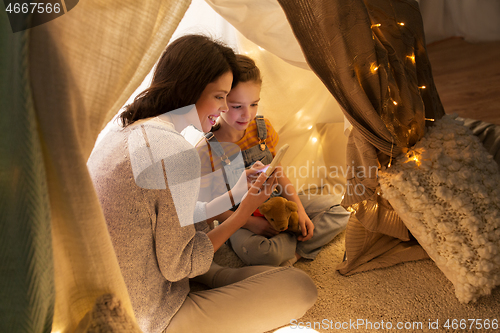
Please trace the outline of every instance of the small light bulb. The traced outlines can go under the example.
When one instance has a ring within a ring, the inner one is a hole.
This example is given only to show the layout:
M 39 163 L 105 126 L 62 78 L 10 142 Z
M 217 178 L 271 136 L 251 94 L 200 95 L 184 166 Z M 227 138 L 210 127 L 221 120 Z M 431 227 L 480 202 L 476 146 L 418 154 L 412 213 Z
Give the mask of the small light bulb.
M 380 27 L 381 26 L 380 22 L 379 24 L 375 24 L 371 25 L 372 28 L 376 27 Z
M 379 66 L 378 66 L 374 63 L 372 63 L 370 67 L 371 72 L 374 73 L 378 70 Z
M 420 86 L 419 89 L 426 89 L 426 86 L 424 85 L 422 86 Z
M 393 100 L 393 104 L 395 105 L 399 105 L 398 104 L 397 102 Z
M 401 26 L 404 26 L 406 24 L 402 22 L 397 23 Z

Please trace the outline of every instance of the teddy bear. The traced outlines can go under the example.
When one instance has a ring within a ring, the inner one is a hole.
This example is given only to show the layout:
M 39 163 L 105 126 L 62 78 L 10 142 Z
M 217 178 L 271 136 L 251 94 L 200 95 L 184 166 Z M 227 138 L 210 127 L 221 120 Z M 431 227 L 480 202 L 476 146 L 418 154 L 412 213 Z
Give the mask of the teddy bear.
M 282 197 L 277 196 L 271 198 L 259 206 L 258 210 L 269 222 L 273 228 L 277 231 L 289 231 L 296 234 L 300 234 L 300 228 L 298 222 L 298 207 L 296 203 L 288 200 Z

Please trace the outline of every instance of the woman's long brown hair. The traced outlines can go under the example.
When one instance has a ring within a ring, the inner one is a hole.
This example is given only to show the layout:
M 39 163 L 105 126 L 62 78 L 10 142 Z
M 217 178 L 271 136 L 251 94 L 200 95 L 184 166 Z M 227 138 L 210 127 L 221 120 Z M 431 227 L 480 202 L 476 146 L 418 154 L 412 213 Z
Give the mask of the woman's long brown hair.
M 136 97 L 132 103 L 126 106 L 124 111 L 119 116 L 124 127 L 128 126 L 138 120 L 156 116 L 186 106 L 195 104 L 208 84 L 217 80 L 220 76 L 229 71 L 233 73 L 233 87 L 237 84 L 239 75 L 235 54 L 233 50 L 223 44 L 208 37 L 200 35 L 186 35 L 175 40 L 166 48 L 156 66 L 151 85 Z

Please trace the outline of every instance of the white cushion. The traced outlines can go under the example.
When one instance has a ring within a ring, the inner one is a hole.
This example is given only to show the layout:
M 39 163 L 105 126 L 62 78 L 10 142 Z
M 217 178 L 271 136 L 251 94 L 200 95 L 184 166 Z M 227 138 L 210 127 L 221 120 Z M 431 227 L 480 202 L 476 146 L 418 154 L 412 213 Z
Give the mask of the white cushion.
M 378 174 L 383 196 L 388 200 L 411 232 L 455 287 L 455 292 L 459 301 L 465 303 L 476 300 L 480 296 L 490 294 L 492 289 L 500 283 L 500 175 L 498 166 L 479 141 L 470 130 L 452 116 L 448 115 L 436 122 L 413 148 L 393 161 L 391 166 Z

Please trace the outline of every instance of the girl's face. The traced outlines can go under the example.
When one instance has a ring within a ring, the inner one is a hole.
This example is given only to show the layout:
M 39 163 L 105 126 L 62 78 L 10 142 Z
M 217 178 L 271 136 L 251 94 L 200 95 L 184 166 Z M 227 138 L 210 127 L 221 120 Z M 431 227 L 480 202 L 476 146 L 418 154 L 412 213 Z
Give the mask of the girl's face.
M 226 99 L 231 87 L 233 77 L 232 72 L 227 72 L 222 75 L 215 81 L 210 83 L 206 86 L 197 102 L 195 104 L 198 114 L 203 132 L 209 132 L 221 113 L 228 110 Z
M 257 113 L 260 96 L 261 84 L 254 81 L 249 81 L 247 82 L 241 82 L 237 84 L 237 86 L 232 89 L 227 97 L 229 111 L 221 115 L 223 121 L 233 128 L 239 131 L 244 131 L 255 117 Z

